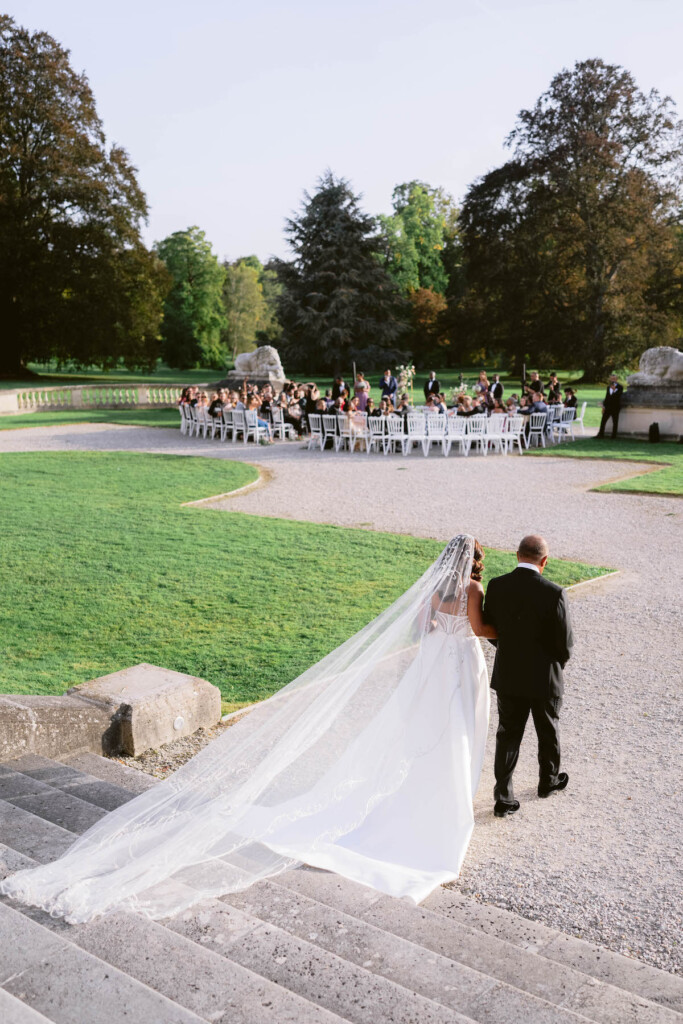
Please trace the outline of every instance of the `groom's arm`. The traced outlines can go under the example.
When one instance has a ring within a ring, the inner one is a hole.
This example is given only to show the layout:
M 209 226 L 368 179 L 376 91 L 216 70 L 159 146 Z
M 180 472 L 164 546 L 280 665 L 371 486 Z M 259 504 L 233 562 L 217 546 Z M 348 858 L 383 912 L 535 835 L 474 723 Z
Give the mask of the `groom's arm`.
M 574 642 L 569 606 L 566 591 L 562 589 L 557 606 L 555 620 L 555 645 L 558 659 L 563 668 L 569 659 Z
M 484 621 L 494 626 L 498 630 L 498 625 L 496 621 L 495 610 L 496 599 L 495 594 L 497 588 L 495 579 L 489 582 L 485 595 L 482 613 Z M 488 642 L 493 646 L 497 648 L 498 640 L 488 638 Z

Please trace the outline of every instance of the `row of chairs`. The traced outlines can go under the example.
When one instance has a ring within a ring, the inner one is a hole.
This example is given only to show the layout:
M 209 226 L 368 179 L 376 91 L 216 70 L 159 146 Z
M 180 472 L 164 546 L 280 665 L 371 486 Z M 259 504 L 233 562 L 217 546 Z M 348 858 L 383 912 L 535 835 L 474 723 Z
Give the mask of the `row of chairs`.
M 531 445 L 546 447 L 546 438 L 555 443 L 570 437 L 574 440 L 573 429 L 574 409 L 566 409 L 560 418 L 553 417 L 549 434 L 547 413 L 532 413 L 529 417 L 501 415 L 462 417 L 433 414 L 409 413 L 405 419 L 392 415 L 388 417 L 369 417 L 362 412 L 344 416 L 313 414 L 308 417 L 310 430 L 308 448 L 323 450 L 328 444 L 338 451 L 343 448 L 353 452 L 357 446 L 368 454 L 380 450 L 386 455 L 400 450 L 405 457 L 417 446 L 422 448 L 423 456 L 427 456 L 435 444 L 446 458 L 453 447 L 466 457 L 472 449 L 486 455 L 489 451 L 507 455 L 516 446 L 520 453 Z
M 180 425 L 181 433 L 191 437 L 215 438 L 218 433 L 222 442 L 229 438 L 232 442 L 241 439 L 245 444 L 250 441 L 259 441 L 268 437 L 269 429 L 258 424 L 259 415 L 255 410 L 223 410 L 220 417 L 209 416 L 207 407 L 192 406 L 183 404 L 178 407 L 181 419 Z M 282 410 L 274 407 L 271 411 L 270 434 L 281 439 L 295 437 L 296 433 L 290 424 L 285 423 Z

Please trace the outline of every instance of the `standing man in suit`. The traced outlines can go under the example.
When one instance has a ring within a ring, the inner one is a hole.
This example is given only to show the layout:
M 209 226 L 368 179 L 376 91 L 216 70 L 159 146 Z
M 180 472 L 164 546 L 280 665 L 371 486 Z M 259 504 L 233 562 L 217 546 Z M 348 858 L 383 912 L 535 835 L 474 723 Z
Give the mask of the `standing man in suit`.
M 431 371 L 427 382 L 425 383 L 424 388 L 425 402 L 429 397 L 430 395 L 437 396 L 440 392 L 440 384 L 434 371 Z
M 610 418 L 612 419 L 612 439 L 615 439 L 617 435 L 619 415 L 624 387 L 618 381 L 617 374 L 611 374 L 602 405 L 603 412 L 600 426 L 597 438 L 604 438 L 606 425 Z
M 380 381 L 381 395 L 381 399 L 390 399 L 395 408 L 398 388 L 398 381 L 388 368 Z
M 504 387 L 500 380 L 499 374 L 494 374 L 493 381 L 490 387 L 491 398 L 501 400 L 504 392 Z
M 499 818 L 515 813 L 521 804 L 514 798 L 512 781 L 527 720 L 531 712 L 538 740 L 539 781 L 538 797 L 546 797 L 567 787 L 568 774 L 560 771 L 559 715 L 564 691 L 563 669 L 570 656 L 573 640 L 567 597 L 563 588 L 542 578 L 548 556 L 548 545 L 542 536 L 528 535 L 521 541 L 517 554 L 518 565 L 513 572 L 491 580 L 486 593 L 484 618 L 498 630 L 497 649 L 491 684 L 497 695 L 499 723 L 496 735 L 494 813 Z

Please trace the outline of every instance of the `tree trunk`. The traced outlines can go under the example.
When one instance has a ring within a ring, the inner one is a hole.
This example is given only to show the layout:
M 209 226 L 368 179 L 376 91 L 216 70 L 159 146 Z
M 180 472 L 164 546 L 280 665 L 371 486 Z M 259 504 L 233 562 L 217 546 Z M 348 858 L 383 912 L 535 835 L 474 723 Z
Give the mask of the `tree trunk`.
M 29 369 L 22 358 L 15 352 L 5 349 L 4 351 L 0 350 L 0 380 L 34 380 L 39 378 L 39 375 Z

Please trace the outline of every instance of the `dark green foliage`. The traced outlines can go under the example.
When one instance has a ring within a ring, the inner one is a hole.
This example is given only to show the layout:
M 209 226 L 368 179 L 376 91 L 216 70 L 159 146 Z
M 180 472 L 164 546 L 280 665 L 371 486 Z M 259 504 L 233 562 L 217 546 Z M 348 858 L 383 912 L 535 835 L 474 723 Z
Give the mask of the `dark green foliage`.
M 451 310 L 451 322 L 470 345 L 505 350 L 518 366 L 526 358 L 547 365 L 557 361 L 583 368 L 587 380 L 599 379 L 609 368 L 626 364 L 650 345 L 669 344 L 680 330 L 682 259 L 676 226 L 680 216 L 682 133 L 670 100 L 653 91 L 643 95 L 627 70 L 590 59 L 558 74 L 532 110 L 523 110 L 507 142 L 513 149 L 513 159 L 472 184 L 463 206 L 461 224 L 467 288 Z
M 184 369 L 205 366 L 218 370 L 225 370 L 229 353 L 224 333 L 227 323 L 223 301 L 223 287 L 227 271 L 219 262 L 203 232 L 196 226 L 174 233 L 155 246 L 156 250 L 171 276 L 172 286 L 165 299 L 162 332 L 162 355 L 169 366 Z
M 283 352 L 286 363 L 306 368 L 307 373 L 342 371 L 349 374 L 353 359 L 366 370 L 402 360 L 401 343 L 407 330 L 404 321 L 406 311 L 397 286 L 380 263 L 374 220 L 360 210 L 358 198 L 344 179 L 336 179 L 329 170 L 320 180 L 318 188 L 313 197 L 306 193 L 301 213 L 287 222 L 286 232 L 294 257 L 291 262 L 277 261 L 278 276 L 283 288 L 278 305 L 279 319 L 283 329 Z
M 127 367 L 151 368 L 158 357 L 158 332 L 167 277 L 160 263 L 142 244 L 139 228 L 147 213 L 146 201 L 125 151 L 117 146 L 108 147 L 87 79 L 71 70 L 67 52 L 45 32 L 28 33 L 3 14 L 0 18 L 0 321 L 5 342 L 0 357 L 0 373 L 22 377 L 28 361 L 56 359 L 63 364 L 112 366 L 122 359 Z

